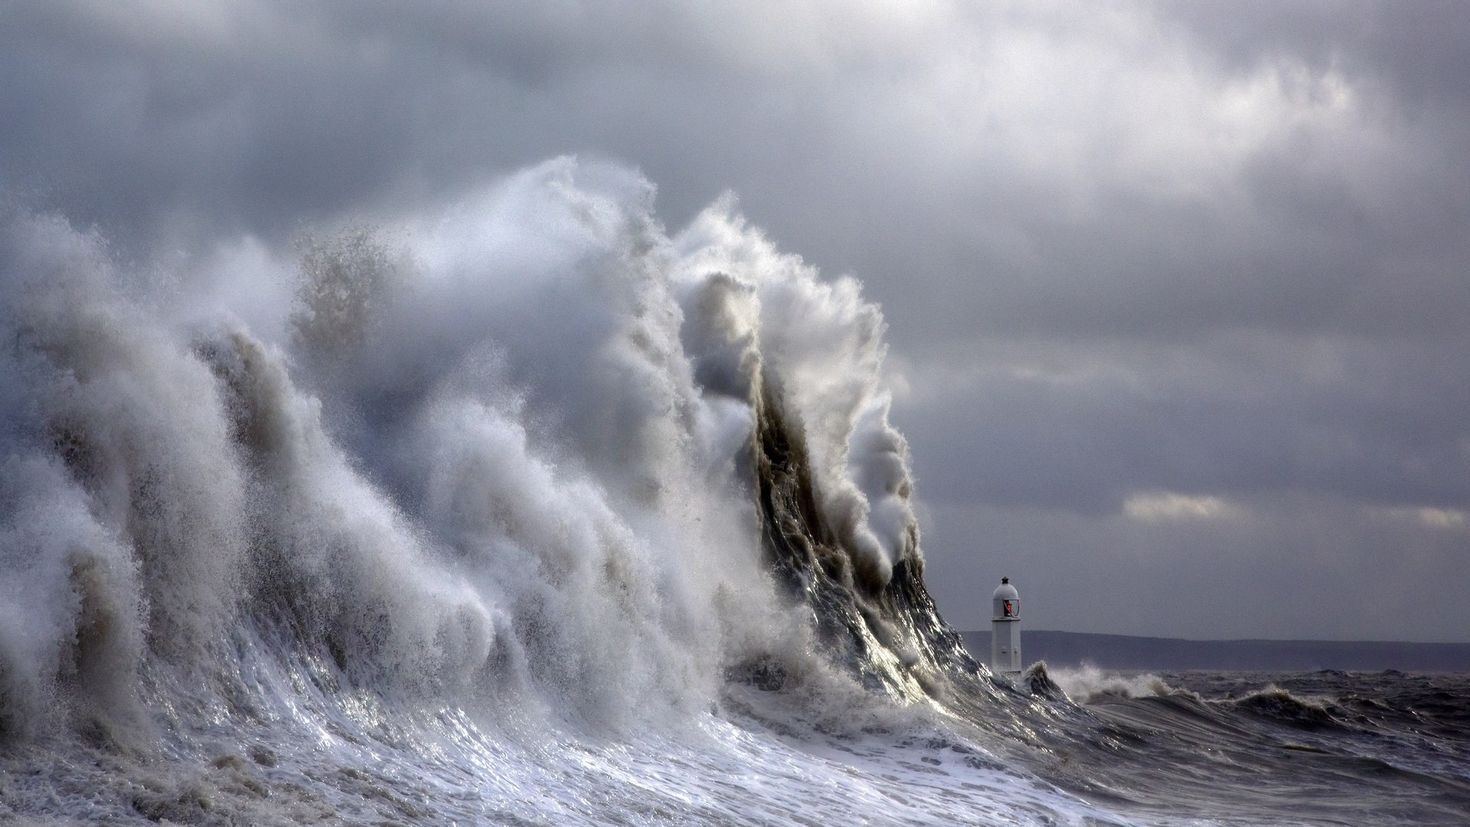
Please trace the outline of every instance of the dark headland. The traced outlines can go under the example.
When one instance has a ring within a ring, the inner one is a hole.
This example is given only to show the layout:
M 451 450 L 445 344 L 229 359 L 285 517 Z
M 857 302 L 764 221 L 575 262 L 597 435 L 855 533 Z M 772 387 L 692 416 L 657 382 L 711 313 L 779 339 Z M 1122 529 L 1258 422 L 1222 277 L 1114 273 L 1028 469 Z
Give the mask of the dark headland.
M 1023 662 L 1045 661 L 1050 667 L 1069 667 L 1088 664 L 1107 669 L 1170 671 L 1201 670 L 1277 671 L 1303 671 L 1325 669 L 1374 671 L 1390 669 L 1425 672 L 1470 672 L 1470 643 L 1432 643 L 1363 641 L 1261 640 L 1194 640 L 1039 630 L 1027 630 L 1022 633 Z M 962 632 L 967 649 L 981 661 L 989 661 L 990 631 Z

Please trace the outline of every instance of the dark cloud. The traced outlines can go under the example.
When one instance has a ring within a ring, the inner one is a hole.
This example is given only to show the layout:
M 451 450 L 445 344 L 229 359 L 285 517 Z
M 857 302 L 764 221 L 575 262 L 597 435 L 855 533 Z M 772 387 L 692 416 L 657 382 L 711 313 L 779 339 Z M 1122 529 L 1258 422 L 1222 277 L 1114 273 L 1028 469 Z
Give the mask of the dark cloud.
M 1236 340 L 1161 356 L 1136 352 L 1086 355 L 1065 350 L 1048 362 L 1034 359 L 1023 369 L 989 368 L 948 383 L 940 405 L 922 405 L 905 425 L 926 473 L 921 481 L 929 499 L 950 504 L 976 502 L 1062 509 L 1090 515 L 1116 513 L 1131 494 L 1158 490 L 1232 497 L 1314 491 L 1367 505 L 1465 508 L 1470 502 L 1462 416 L 1470 397 L 1458 366 L 1461 355 L 1422 344 L 1390 347 L 1333 340 L 1280 343 Z M 964 465 L 939 460 L 957 450 L 972 462 Z
M 1392 577 L 1462 583 L 1470 535 L 1470 433 L 1464 365 L 1470 362 L 1470 52 L 1470 14 L 1461 3 L 1165 3 L 1005 6 L 643 3 L 631 8 L 578 3 L 107 4 L 36 1 L 6 7 L 0 40 L 0 177 L 11 199 L 99 227 L 129 256 L 212 248 L 250 234 L 278 246 L 310 225 L 439 205 L 502 171 L 564 152 L 598 153 L 639 166 L 659 188 L 660 213 L 677 225 L 727 188 L 786 247 L 831 272 L 854 271 L 886 309 L 900 393 L 895 413 L 912 438 L 921 496 L 935 506 L 925 543 L 945 607 L 962 623 L 979 622 L 964 595 L 987 593 L 1001 566 L 1054 584 L 1069 606 L 1054 625 L 1084 627 L 1095 609 L 1070 582 L 1173 590 L 1148 613 L 1099 628 L 1158 633 L 1225 622 L 1229 594 L 1253 584 L 1261 616 L 1235 622 L 1243 634 L 1371 634 L 1365 607 L 1395 554 L 1415 560 Z M 1470 607 L 1440 588 L 1425 636 L 1470 627 Z M 1154 519 L 1149 502 L 1213 509 L 1207 520 Z
M 1282 4 L 1259 0 L 1239 2 L 1208 0 L 1201 2 L 1168 2 L 1155 6 L 1161 16 L 1177 24 L 1223 66 L 1243 76 L 1265 62 L 1300 63 L 1319 72 L 1338 70 L 1348 73 L 1352 80 L 1378 89 L 1383 107 L 1406 109 L 1435 118 L 1447 108 L 1470 108 L 1470 91 L 1463 81 L 1470 69 L 1470 54 L 1462 47 L 1470 31 L 1470 20 L 1454 0 L 1431 0 L 1410 4 L 1376 2 L 1315 0 Z

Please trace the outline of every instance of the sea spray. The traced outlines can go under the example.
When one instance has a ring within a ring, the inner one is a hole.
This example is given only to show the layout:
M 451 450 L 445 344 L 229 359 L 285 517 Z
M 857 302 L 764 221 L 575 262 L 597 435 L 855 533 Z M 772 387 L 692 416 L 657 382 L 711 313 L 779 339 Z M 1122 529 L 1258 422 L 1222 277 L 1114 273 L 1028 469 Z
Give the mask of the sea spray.
M 217 280 L 196 294 L 156 293 L 168 280 L 129 277 L 108 258 L 104 243 L 53 217 L 7 213 L 5 326 L 15 344 L 3 365 L 16 393 L 6 437 L 8 554 L 15 621 L 2 648 L 7 721 L 30 720 L 53 690 L 77 703 L 106 683 L 113 699 L 134 693 L 144 672 L 155 692 L 192 674 L 223 687 L 237 671 L 229 641 L 253 628 L 364 689 L 480 706 L 505 697 L 598 727 L 661 708 L 700 709 L 755 663 L 784 673 L 853 669 L 910 698 L 938 686 L 943 668 L 905 613 L 933 607 L 893 602 L 894 585 L 923 590 L 905 442 L 886 421 L 881 317 L 848 278 L 828 283 L 798 259 L 784 255 L 722 200 L 672 240 L 651 216 L 652 187 L 620 168 L 559 159 L 515 175 L 435 218 L 320 232 L 296 245 L 300 278 L 289 307 L 232 309 Z M 769 437 L 790 447 L 778 473 L 798 481 L 806 509 L 773 511 L 758 498 L 772 468 Z M 816 556 L 799 563 L 771 543 L 774 524 Z M 777 585 L 782 569 L 821 587 L 794 595 Z M 278 341 L 263 339 L 241 319 L 265 316 Z M 852 643 L 832 649 L 816 642 L 838 628 Z M 23 612 L 24 600 L 50 594 L 46 612 Z M 47 512 L 25 498 L 28 488 L 49 491 Z M 252 250 L 266 276 L 286 268 Z

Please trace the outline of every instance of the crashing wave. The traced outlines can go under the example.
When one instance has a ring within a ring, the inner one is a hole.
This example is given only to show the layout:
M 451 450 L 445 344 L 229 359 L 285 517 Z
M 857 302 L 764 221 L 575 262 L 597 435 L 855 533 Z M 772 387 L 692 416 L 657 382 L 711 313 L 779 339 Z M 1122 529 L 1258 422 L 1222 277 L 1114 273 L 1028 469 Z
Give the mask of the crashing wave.
M 781 253 L 724 198 L 671 238 L 652 217 L 652 186 L 618 168 L 561 159 L 527 170 L 434 219 L 343 230 L 304 241 L 296 268 L 255 246 L 164 285 L 112 262 L 105 242 L 56 218 L 9 211 L 3 224 L 4 472 L 0 487 L 6 617 L 0 642 L 0 727 L 12 734 L 82 721 L 142 721 L 157 695 L 201 680 L 226 697 L 243 697 L 241 652 L 259 642 L 324 684 L 360 687 L 388 696 L 485 706 L 514 703 L 605 727 L 657 708 L 700 709 L 731 679 L 777 688 L 800 676 L 847 674 L 896 698 L 942 695 L 947 680 L 981 673 L 925 593 L 906 442 L 889 424 L 880 314 L 851 279 L 825 280 L 798 258 Z M 232 307 L 254 279 L 259 295 Z

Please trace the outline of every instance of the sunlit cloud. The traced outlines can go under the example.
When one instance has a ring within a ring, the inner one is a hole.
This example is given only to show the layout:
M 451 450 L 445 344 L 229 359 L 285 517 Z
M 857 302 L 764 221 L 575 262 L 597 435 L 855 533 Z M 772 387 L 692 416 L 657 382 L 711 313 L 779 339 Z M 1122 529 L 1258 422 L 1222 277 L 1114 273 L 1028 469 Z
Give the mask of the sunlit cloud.
M 1470 514 L 1462 510 L 1431 507 L 1407 507 L 1378 509 L 1382 514 L 1391 520 L 1411 522 L 1431 529 L 1448 530 L 1462 530 L 1470 528 Z
M 1215 496 L 1191 496 L 1170 492 L 1151 492 L 1131 496 L 1124 502 L 1123 512 L 1129 519 L 1146 522 L 1216 520 L 1241 514 L 1241 508 Z

